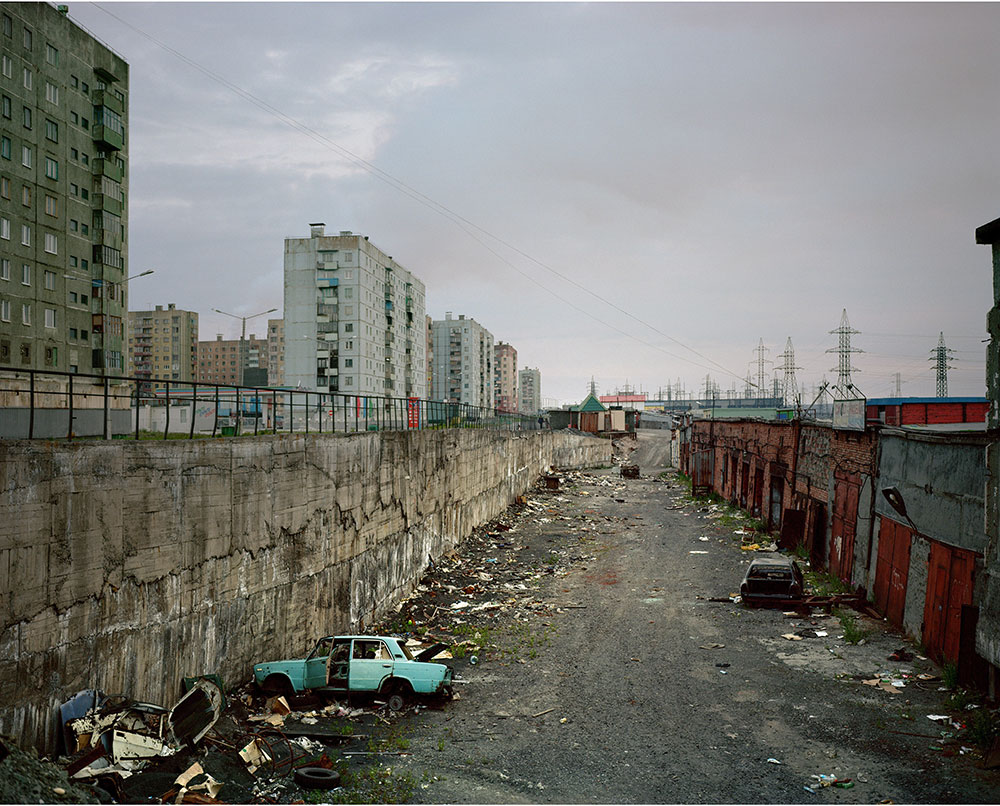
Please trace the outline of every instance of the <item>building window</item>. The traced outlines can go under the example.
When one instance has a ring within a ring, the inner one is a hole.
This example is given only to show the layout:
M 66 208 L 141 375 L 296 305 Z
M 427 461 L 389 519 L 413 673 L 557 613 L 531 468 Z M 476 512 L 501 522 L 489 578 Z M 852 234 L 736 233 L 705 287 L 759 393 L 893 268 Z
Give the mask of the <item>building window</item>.
M 79 123 L 79 117 L 77 113 L 71 111 L 70 115 L 71 121 L 73 124 L 78 125 Z
M 9 219 L 4 218 L 0 218 L 0 238 L 6 240 L 10 240 L 10 223 Z
M 58 65 L 58 59 L 59 51 L 49 43 L 46 43 L 46 61 L 50 64 L 56 66 Z
M 33 89 L 32 88 L 33 77 L 31 71 L 27 68 L 23 68 L 23 85 L 25 89 L 29 90 Z
M 50 157 L 46 157 L 45 162 L 45 176 L 56 181 L 58 178 L 58 162 Z
M 22 325 L 31 325 L 31 308 L 30 304 L 22 304 Z
M 22 146 L 22 164 L 24 167 L 31 168 L 32 166 L 32 152 L 31 148 L 25 145 L 26 146 Z
M 9 259 L 4 258 L 0 260 L 0 279 L 7 281 L 9 281 L 10 277 L 10 263 Z
M 2 300 L 0 303 L 0 320 L 7 322 L 11 321 L 10 320 L 11 310 L 10 300 Z
M 10 199 L 10 183 L 8 177 L 0 177 L 0 198 Z
M 13 61 L 8 55 L 3 55 L 2 60 L 2 72 L 4 77 L 8 78 L 12 78 L 13 74 Z
M 29 264 L 22 264 L 22 284 L 26 286 L 31 286 L 31 268 Z
M 75 256 L 70 256 L 69 261 L 70 268 L 71 267 L 76 268 L 78 265 L 78 258 Z
M 45 233 L 44 240 L 44 252 L 51 254 L 58 254 L 58 245 L 57 236 L 52 233 Z
M 54 216 L 58 216 L 58 200 L 56 197 L 46 194 L 45 197 L 45 211 L 47 215 Z
M 78 192 L 79 190 L 78 186 L 74 183 L 70 183 L 69 190 L 70 194 L 74 196 L 78 196 Z
M 8 38 L 12 38 L 12 34 L 13 24 L 12 18 L 7 14 L 3 14 L 2 19 L 3 34 Z
M 46 308 L 44 311 L 44 327 L 53 329 L 56 328 L 56 313 L 55 309 L 50 309 Z
M 31 246 L 31 229 L 30 225 L 24 224 L 21 228 L 22 232 L 21 237 L 21 244 L 25 246 Z
M 55 290 L 55 282 L 56 276 L 54 271 L 44 270 L 44 285 L 45 289 L 50 290 Z
M 22 202 L 23 206 L 30 207 L 31 205 L 31 187 L 26 185 L 22 187 Z
M 46 100 L 54 105 L 59 105 L 59 96 L 58 87 L 46 81 Z
M 58 142 L 58 126 L 56 122 L 46 119 L 45 128 L 46 138 L 53 142 Z
M 0 139 L 0 155 L 5 159 L 11 160 L 12 147 L 10 138 L 3 135 Z
M 27 107 L 23 107 L 22 113 L 23 127 L 30 130 L 32 127 L 32 110 Z
M 10 97 L 3 95 L 2 98 L 2 106 L 0 106 L 0 110 L 4 119 L 11 119 L 12 113 L 12 102 Z
M 24 49 L 28 50 L 32 50 L 32 32 L 29 28 L 25 28 L 23 34 L 23 45 Z

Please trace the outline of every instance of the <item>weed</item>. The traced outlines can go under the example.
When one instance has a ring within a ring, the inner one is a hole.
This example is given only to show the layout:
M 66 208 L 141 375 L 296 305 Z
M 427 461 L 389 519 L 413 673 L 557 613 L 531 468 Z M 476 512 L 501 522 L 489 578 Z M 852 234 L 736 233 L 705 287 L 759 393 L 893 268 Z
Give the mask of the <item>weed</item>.
M 973 741 L 984 751 L 988 750 L 996 739 L 1000 736 L 1000 717 L 997 712 L 984 709 L 976 709 L 970 716 L 967 723 L 968 736 Z
M 964 711 L 969 704 L 979 704 L 979 698 L 965 690 L 960 688 L 955 688 L 951 694 L 945 700 L 946 706 L 957 711 Z
M 797 558 L 805 561 L 809 559 L 809 552 L 807 546 L 804 544 L 798 544 L 792 549 L 793 553 Z
M 416 791 L 418 782 L 410 772 L 396 772 L 390 768 L 370 767 L 357 771 L 341 770 L 342 788 L 335 791 L 324 791 L 314 790 L 305 793 L 304 801 L 311 803 L 357 804 L 379 804 L 402 803 L 410 801 Z
M 829 573 L 810 570 L 804 572 L 805 579 L 816 594 L 821 596 L 842 593 L 850 593 L 850 588 L 834 575 Z
M 860 626 L 857 618 L 847 611 L 836 609 L 833 614 L 839 619 L 844 633 L 844 640 L 850 644 L 857 644 L 869 635 L 869 631 Z
M 457 644 L 452 647 L 451 652 L 453 658 L 458 659 L 464 659 L 466 652 L 465 646 L 461 644 Z
M 446 745 L 446 741 L 445 737 L 441 737 L 438 741 L 437 746 L 437 750 L 440 752 L 444 750 Z
M 955 689 L 958 684 L 958 669 L 956 664 L 952 662 L 946 662 L 942 669 L 942 683 L 948 690 Z

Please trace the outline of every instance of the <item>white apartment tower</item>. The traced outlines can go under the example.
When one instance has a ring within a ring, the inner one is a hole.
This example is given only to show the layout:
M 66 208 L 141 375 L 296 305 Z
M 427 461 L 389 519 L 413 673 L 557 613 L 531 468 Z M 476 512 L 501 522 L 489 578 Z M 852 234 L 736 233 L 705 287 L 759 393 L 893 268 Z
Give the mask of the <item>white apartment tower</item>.
M 494 408 L 494 340 L 492 334 L 473 319 L 461 315 L 455 320 L 449 311 L 444 320 L 435 320 L 432 324 L 433 352 L 434 356 L 432 399 L 437 400 Z
M 284 385 L 317 391 L 376 396 L 427 398 L 425 359 L 425 285 L 387 254 L 369 242 L 368 237 L 346 231 L 327 237 L 325 224 L 310 224 L 310 237 L 285 239 L 284 268 Z
M 536 368 L 525 368 L 520 370 L 518 374 L 519 388 L 519 413 L 533 415 L 538 414 L 541 409 L 541 384 L 540 371 Z

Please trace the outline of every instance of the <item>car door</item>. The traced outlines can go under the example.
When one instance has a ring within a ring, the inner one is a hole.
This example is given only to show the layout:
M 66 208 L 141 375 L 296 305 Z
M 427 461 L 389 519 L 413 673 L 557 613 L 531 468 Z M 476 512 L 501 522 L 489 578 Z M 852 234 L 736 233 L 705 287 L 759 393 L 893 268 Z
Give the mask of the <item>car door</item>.
M 319 641 L 316 646 L 307 657 L 304 664 L 302 689 L 309 689 L 327 685 L 327 662 L 333 643 L 333 638 L 324 638 Z
M 390 651 L 384 642 L 378 639 L 354 639 L 350 664 L 350 691 L 377 691 L 385 678 L 392 675 L 394 664 Z

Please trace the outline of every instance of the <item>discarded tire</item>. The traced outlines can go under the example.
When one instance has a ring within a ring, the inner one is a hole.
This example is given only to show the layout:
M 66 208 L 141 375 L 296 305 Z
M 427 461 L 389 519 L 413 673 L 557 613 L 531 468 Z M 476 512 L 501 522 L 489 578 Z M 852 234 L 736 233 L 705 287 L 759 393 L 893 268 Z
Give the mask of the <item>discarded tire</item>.
M 319 767 L 302 767 L 295 770 L 294 777 L 295 783 L 305 789 L 320 789 L 327 790 L 337 788 L 341 783 L 341 776 L 337 771 Z

